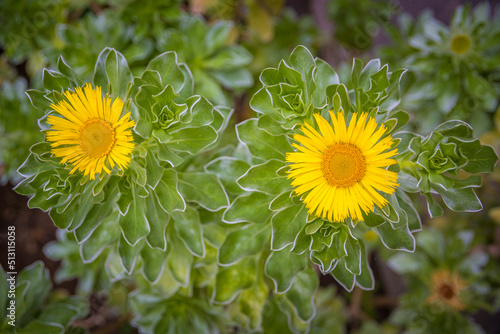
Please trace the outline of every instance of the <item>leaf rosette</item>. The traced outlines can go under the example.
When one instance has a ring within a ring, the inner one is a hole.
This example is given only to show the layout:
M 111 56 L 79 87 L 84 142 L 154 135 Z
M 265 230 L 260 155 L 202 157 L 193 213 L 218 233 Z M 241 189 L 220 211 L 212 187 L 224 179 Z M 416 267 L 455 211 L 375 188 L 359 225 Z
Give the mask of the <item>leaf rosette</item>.
M 218 177 L 203 170 L 204 160 L 202 153 L 212 159 L 209 150 L 215 148 L 232 112 L 229 108 L 215 108 L 204 97 L 192 96 L 193 83 L 190 71 L 184 64 L 178 63 L 174 52 L 165 53 L 152 60 L 141 76 L 133 78 L 123 54 L 107 47 L 101 53 L 96 63 L 93 83 L 113 98 L 121 97 L 136 122 L 132 158 L 127 168 L 110 168 L 109 173 L 101 172 L 95 179 L 73 172 L 52 155 L 50 142 L 38 143 L 31 147 L 31 154 L 18 171 L 26 178 L 15 188 L 17 192 L 31 197 L 28 206 L 48 211 L 55 225 L 74 234 L 83 262 L 91 263 L 104 253 L 110 279 L 116 279 L 140 270 L 146 279 L 152 282 L 157 281 L 166 266 L 178 287 L 187 287 L 190 283 L 191 269 L 196 260 L 205 258 L 207 250 L 199 210 L 217 211 L 228 205 L 227 194 Z M 64 100 L 63 92 L 83 84 L 61 56 L 58 62 L 58 71 L 45 70 L 43 79 L 45 91 L 27 91 L 33 106 L 48 113 L 39 122 L 43 130 L 48 130 L 47 116 L 53 113 L 51 105 Z
M 469 124 L 461 121 L 449 121 L 440 125 L 425 137 L 410 132 L 400 132 L 401 141 L 399 145 L 400 151 L 399 163 L 405 175 L 401 179 L 401 187 L 410 192 L 419 192 L 425 195 L 428 202 L 429 213 L 434 217 L 444 214 L 442 208 L 430 194 L 437 193 L 443 198 L 445 204 L 454 211 L 478 211 L 482 209 L 482 204 L 472 189 L 482 186 L 482 181 L 479 173 L 492 172 L 498 158 L 493 148 L 486 145 L 481 145 L 480 140 L 473 138 L 473 130 Z

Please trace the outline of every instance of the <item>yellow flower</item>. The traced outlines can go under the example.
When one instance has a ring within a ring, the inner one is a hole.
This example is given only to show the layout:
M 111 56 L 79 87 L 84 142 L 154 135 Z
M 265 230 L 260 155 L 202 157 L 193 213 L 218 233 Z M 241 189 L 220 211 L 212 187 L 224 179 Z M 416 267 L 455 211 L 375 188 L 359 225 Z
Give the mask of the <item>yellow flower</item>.
M 78 170 L 93 178 L 104 170 L 109 174 L 116 164 L 121 170 L 126 168 L 131 159 L 131 153 L 134 147 L 131 129 L 135 123 L 130 118 L 130 112 L 120 118 L 123 107 L 123 101 L 117 97 L 112 104 L 109 96 L 103 97 L 99 86 L 94 90 L 90 84 L 86 84 L 83 89 L 79 87 L 75 88 L 75 92 L 69 90 L 64 93 L 66 100 L 50 106 L 60 115 L 50 114 L 47 121 L 52 127 L 47 132 L 46 139 L 50 142 L 54 156 L 62 158 L 61 164 L 68 163 L 72 165 L 71 174 Z
M 464 289 L 466 285 L 465 281 L 460 278 L 456 273 L 451 274 L 449 270 L 441 270 L 433 273 L 431 287 L 432 294 L 427 299 L 427 303 L 441 302 L 448 306 L 458 310 L 464 310 L 465 305 L 460 298 L 459 295 Z
M 463 34 L 454 35 L 451 41 L 451 50 L 455 53 L 461 55 L 465 53 L 470 49 L 471 45 L 471 40 L 468 35 Z
M 393 143 L 392 136 L 382 137 L 386 130 L 384 126 L 378 128 L 375 119 L 368 117 L 367 113 L 358 114 L 354 112 L 348 126 L 342 111 L 337 115 L 330 111 L 332 124 L 328 123 L 319 113 L 314 115 L 320 131 L 316 131 L 311 125 L 305 123 L 301 130 L 305 135 L 296 134 L 293 139 L 301 144 L 292 144 L 299 151 L 288 153 L 286 159 L 290 164 L 290 169 L 288 177 L 293 179 L 292 183 L 298 196 L 307 193 L 302 199 L 310 213 L 331 221 L 344 221 L 347 217 L 362 220 L 362 212 L 367 213 L 373 210 L 374 205 L 381 207 L 387 204 L 387 200 L 378 192 L 393 193 L 397 185 L 397 174 L 385 168 L 397 162 L 390 158 L 397 154 L 397 149 L 390 149 Z

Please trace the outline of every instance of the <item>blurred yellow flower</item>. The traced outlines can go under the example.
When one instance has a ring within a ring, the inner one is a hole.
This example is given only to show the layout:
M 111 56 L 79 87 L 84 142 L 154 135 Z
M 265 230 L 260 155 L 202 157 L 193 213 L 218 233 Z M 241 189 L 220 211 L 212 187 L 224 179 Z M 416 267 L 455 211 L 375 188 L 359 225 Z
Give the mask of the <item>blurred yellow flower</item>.
M 460 34 L 453 36 L 453 37 L 451 41 L 451 50 L 455 53 L 460 55 L 465 53 L 470 49 L 471 45 L 471 41 L 470 37 L 464 34 Z
M 460 278 L 457 273 L 451 273 L 449 270 L 446 269 L 433 272 L 431 287 L 432 294 L 427 299 L 427 303 L 441 302 L 450 307 L 458 310 L 462 310 L 466 307 L 459 295 L 466 286 L 465 281 Z

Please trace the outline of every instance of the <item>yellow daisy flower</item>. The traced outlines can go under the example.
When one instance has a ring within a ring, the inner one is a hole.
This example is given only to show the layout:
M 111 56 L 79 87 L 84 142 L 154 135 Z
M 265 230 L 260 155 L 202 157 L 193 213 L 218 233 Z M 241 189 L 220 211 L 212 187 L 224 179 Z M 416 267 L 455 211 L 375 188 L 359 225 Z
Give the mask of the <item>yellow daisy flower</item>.
M 130 118 L 130 112 L 120 118 L 121 113 L 124 105 L 120 97 L 111 102 L 110 96 L 103 97 L 99 86 L 94 90 L 90 84 L 86 84 L 83 88 L 77 87 L 74 92 L 69 90 L 64 93 L 66 100 L 50 106 L 60 115 L 50 114 L 47 121 L 52 127 L 46 133 L 46 140 L 51 143 L 53 156 L 62 158 L 61 164 L 70 163 L 73 167 L 70 173 L 79 170 L 92 179 L 103 170 L 110 174 L 115 165 L 122 169 L 126 168 L 131 159 L 131 153 L 134 147 L 131 129 L 135 123 Z
M 465 309 L 465 305 L 459 295 L 465 288 L 467 286 L 465 281 L 460 278 L 457 273 L 452 273 L 446 269 L 434 272 L 432 276 L 432 282 L 430 286 L 432 293 L 427 299 L 427 303 L 441 302 L 450 307 L 459 310 Z
M 290 169 L 288 177 L 293 179 L 292 183 L 298 196 L 307 193 L 302 199 L 310 213 L 331 221 L 343 221 L 349 216 L 354 219 L 362 220 L 362 212 L 366 213 L 373 210 L 374 205 L 381 207 L 387 204 L 387 200 L 378 192 L 393 193 L 397 185 L 397 174 L 385 168 L 397 162 L 390 158 L 397 154 L 397 149 L 390 149 L 393 143 L 392 136 L 387 136 L 381 139 L 386 130 L 384 126 L 377 128 L 377 124 L 374 118 L 368 117 L 367 113 L 358 114 L 354 112 L 348 126 L 342 111 L 337 115 L 330 110 L 332 125 L 319 114 L 314 115 L 320 131 L 316 131 L 311 125 L 305 123 L 302 129 L 303 134 L 294 134 L 294 140 L 299 142 L 292 145 L 299 151 L 287 154 L 286 161 L 290 163 Z

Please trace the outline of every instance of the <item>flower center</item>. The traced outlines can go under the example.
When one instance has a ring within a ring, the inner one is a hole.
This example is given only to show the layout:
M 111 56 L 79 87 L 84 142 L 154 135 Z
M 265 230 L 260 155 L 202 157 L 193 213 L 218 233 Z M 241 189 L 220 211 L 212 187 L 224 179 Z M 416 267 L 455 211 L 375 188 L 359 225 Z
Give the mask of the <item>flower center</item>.
M 470 38 L 466 35 L 461 34 L 459 35 L 455 35 L 452 40 L 451 44 L 451 48 L 454 53 L 459 54 L 463 54 L 467 52 L 470 48 L 471 46 L 471 42 Z
M 333 186 L 342 187 L 348 187 L 353 185 L 364 177 L 366 169 L 365 159 L 359 148 L 351 144 L 338 143 L 331 146 L 328 149 L 324 154 L 321 166 L 324 175 L 328 183 Z
M 109 154 L 115 142 L 115 131 L 111 124 L 104 120 L 95 118 L 87 121 L 82 127 L 80 131 L 80 143 L 81 147 L 90 157 L 95 158 L 101 157 Z
M 444 283 L 446 284 L 442 284 L 439 290 L 439 294 L 444 298 L 446 299 L 450 299 L 454 297 L 455 293 L 454 292 L 453 287 L 448 284 Z

